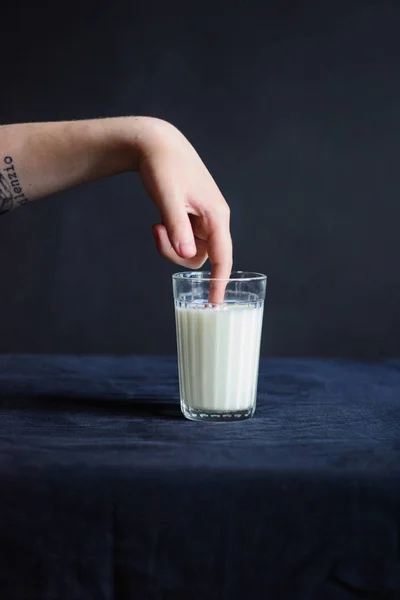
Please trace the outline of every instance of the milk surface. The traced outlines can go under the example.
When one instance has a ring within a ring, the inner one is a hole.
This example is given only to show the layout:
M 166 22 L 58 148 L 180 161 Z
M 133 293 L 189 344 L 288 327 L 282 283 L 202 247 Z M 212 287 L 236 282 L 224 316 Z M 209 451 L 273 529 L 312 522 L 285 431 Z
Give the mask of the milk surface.
M 257 389 L 259 358 L 263 311 L 263 303 L 243 305 L 233 304 L 215 308 L 176 302 L 175 307 L 180 387 L 181 399 L 189 408 L 208 411 L 240 411 L 250 408 L 255 402 Z

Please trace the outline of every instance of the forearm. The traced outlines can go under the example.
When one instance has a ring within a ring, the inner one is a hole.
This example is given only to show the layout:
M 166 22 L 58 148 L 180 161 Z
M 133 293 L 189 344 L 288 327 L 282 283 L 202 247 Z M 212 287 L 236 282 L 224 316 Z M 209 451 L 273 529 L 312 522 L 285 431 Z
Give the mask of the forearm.
M 122 117 L 116 118 L 66 122 L 17 124 L 0 126 L 0 212 L 6 212 L 29 201 L 84 183 L 114 175 L 137 168 L 141 135 L 146 118 Z

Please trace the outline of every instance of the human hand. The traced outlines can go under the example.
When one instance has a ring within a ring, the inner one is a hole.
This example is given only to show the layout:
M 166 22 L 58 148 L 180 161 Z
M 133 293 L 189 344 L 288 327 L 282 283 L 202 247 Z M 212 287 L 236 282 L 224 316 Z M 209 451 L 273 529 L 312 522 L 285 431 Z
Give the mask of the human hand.
M 211 264 L 211 278 L 228 279 L 232 268 L 232 242 L 230 232 L 230 210 L 225 200 L 209 172 L 193 147 L 184 136 L 172 124 L 156 119 L 142 118 L 141 132 L 139 136 L 138 167 L 144 186 L 160 211 L 162 222 L 153 226 L 153 232 L 158 252 L 165 258 L 177 264 L 190 269 L 199 269 L 209 257 Z M 222 301 L 218 292 L 211 301 Z
M 32 200 L 85 183 L 133 170 L 138 170 L 145 186 L 161 212 L 161 222 L 153 227 L 157 248 L 161 255 L 177 264 L 192 269 L 200 268 L 209 257 L 212 267 L 212 277 L 219 280 L 229 278 L 232 265 L 232 249 L 229 208 L 217 186 L 195 150 L 185 137 L 172 125 L 159 119 L 130 116 L 80 121 L 17 124 L 0 126 L 0 146 L 4 151 L 4 158 L 0 165 L 0 212 L 7 212 Z M 219 281 L 212 285 L 211 301 L 222 302 L 226 283 Z

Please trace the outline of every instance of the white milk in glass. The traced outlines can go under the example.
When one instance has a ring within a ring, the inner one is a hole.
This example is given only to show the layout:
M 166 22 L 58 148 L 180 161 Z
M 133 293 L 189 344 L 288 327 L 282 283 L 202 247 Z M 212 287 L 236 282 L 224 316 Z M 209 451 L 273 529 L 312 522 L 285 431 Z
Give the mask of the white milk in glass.
M 263 303 L 241 304 L 227 304 L 216 307 L 208 307 L 203 304 L 187 304 L 176 301 L 175 306 L 177 337 L 179 377 L 181 400 L 189 410 L 221 413 L 254 410 L 257 390 L 259 360 L 263 313 Z

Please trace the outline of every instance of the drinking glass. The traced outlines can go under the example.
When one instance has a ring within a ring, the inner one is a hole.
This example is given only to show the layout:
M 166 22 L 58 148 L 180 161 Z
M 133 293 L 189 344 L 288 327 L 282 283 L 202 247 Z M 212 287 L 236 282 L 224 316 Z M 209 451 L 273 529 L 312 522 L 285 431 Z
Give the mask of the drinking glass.
M 192 420 L 225 422 L 242 420 L 253 416 L 256 404 L 261 336 L 267 277 L 260 273 L 237 271 L 232 273 L 229 279 L 213 279 L 210 272 L 179 272 L 173 275 L 173 289 L 175 308 L 181 410 L 185 417 Z

